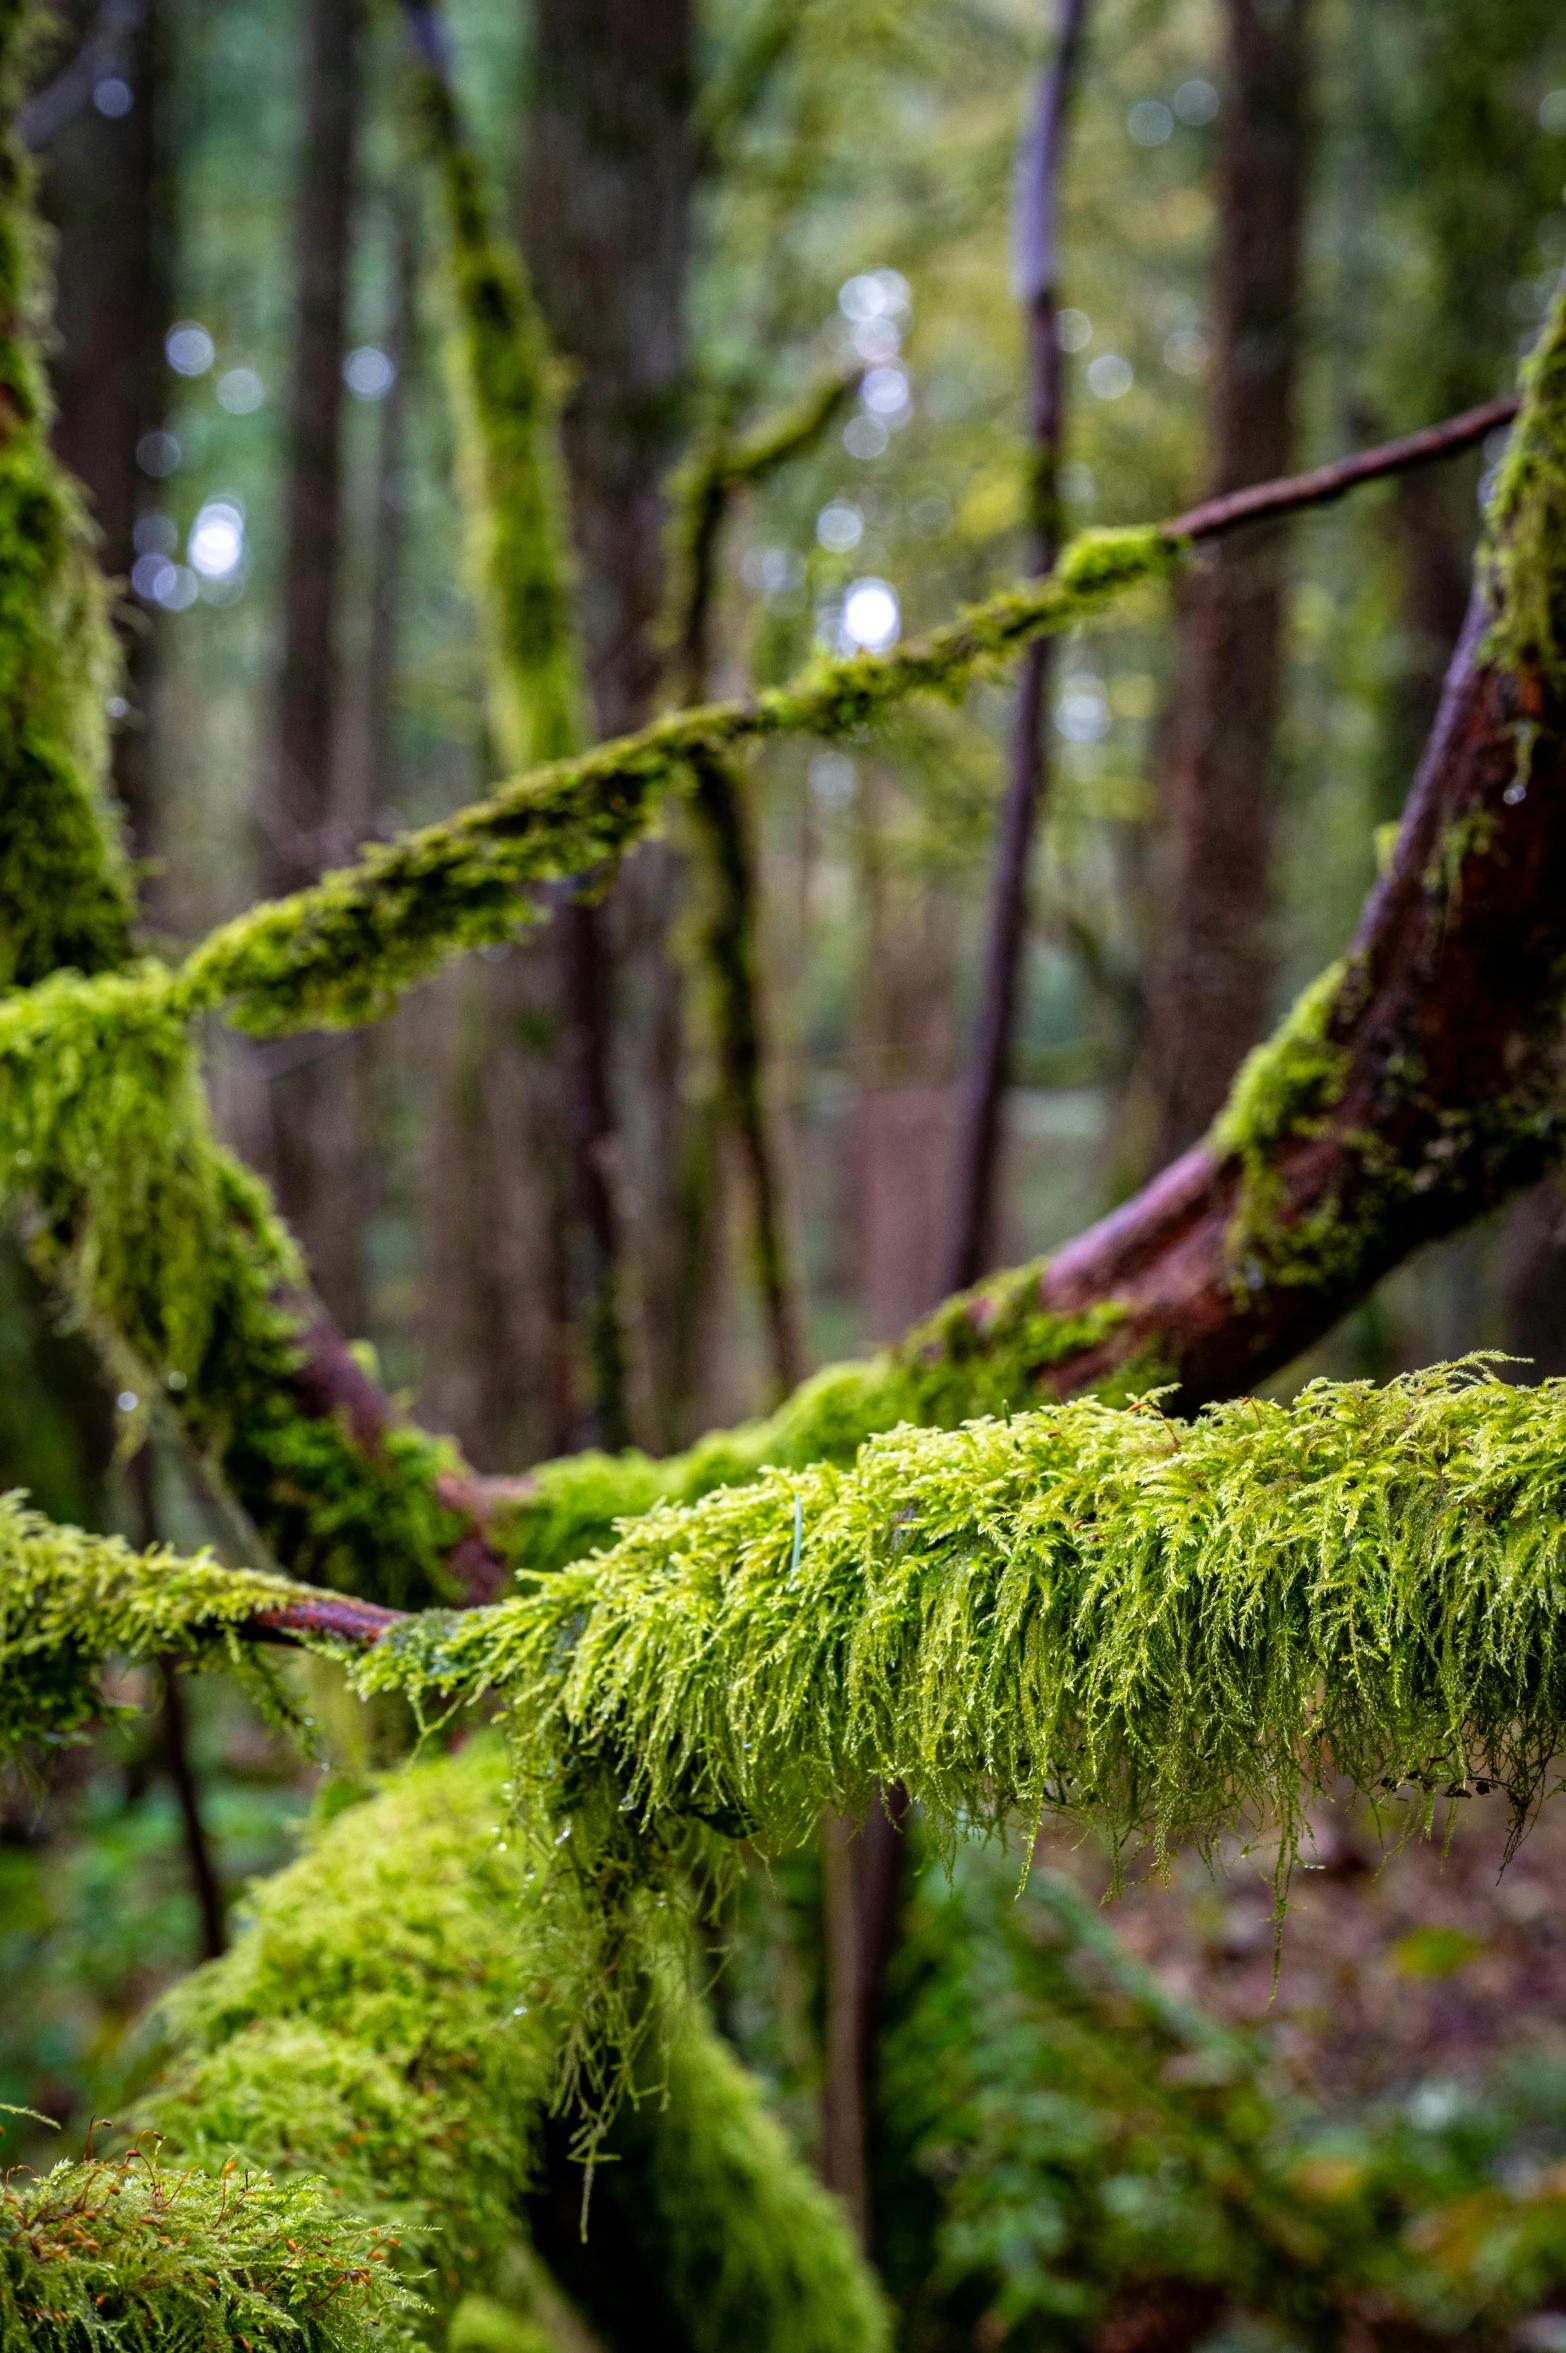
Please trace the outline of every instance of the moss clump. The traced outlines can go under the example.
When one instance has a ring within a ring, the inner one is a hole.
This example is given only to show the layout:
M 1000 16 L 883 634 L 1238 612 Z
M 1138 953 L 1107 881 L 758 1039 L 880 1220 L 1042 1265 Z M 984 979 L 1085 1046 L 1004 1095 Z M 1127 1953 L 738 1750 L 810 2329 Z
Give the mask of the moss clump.
M 227 2161 L 327 2172 L 349 2202 L 372 2214 L 396 2211 L 410 2259 L 433 2267 L 428 2290 L 445 2306 L 491 2289 L 511 2244 L 524 2232 L 613 2342 L 677 2342 L 708 2353 L 742 2342 L 762 2353 L 882 2353 L 886 2324 L 838 2210 L 790 2155 L 745 2078 L 691 2013 L 674 2023 L 663 2068 L 644 2069 L 640 2096 L 622 2115 L 594 2189 L 585 2250 L 580 2243 L 582 2171 L 562 2161 L 570 2124 L 547 2128 L 544 2115 L 562 2018 L 549 1977 L 558 1929 L 546 1921 L 540 1850 L 508 1828 L 505 1752 L 494 1738 L 477 1738 L 458 1755 L 408 1769 L 317 1836 L 300 1862 L 255 1890 L 253 1921 L 229 1955 L 176 1988 L 162 2015 L 173 2048 L 144 2112 L 211 2169 Z
M 155 2154 L 136 2153 L 118 2161 L 58 2165 L 39 2180 L 8 2175 L 0 2183 L 0 2353 L 240 2353 L 351 2353 L 412 2344 L 421 2300 L 388 2260 L 396 2240 L 344 2213 L 333 2192 L 320 2180 L 275 2181 L 265 2173 L 218 2178 L 159 2166 Z
M 317 1581 L 401 1606 L 454 1597 L 444 1562 L 464 1523 L 439 1501 L 438 1480 L 458 1463 L 454 1447 L 412 1428 L 389 1433 L 379 1456 L 370 1456 L 333 1420 L 300 1412 L 291 1388 L 299 1358 L 296 1319 L 279 1301 L 303 1287 L 303 1268 L 262 1184 L 214 1141 L 187 1031 L 170 1002 L 161 967 L 147 966 L 89 981 L 69 972 L 0 1001 L 0 1199 L 26 1216 L 30 1254 L 42 1275 L 69 1295 L 122 1378 L 141 1398 L 167 1397 L 278 1555 Z
M 1277 1159 L 1289 1143 L 1320 1134 L 1346 1083 L 1351 1057 L 1333 1034 L 1356 976 L 1352 960 L 1342 959 L 1329 966 L 1302 994 L 1277 1032 L 1248 1055 L 1210 1135 L 1210 1146 L 1217 1157 L 1240 1160 L 1242 1184 L 1227 1243 L 1240 1294 L 1267 1284 L 1319 1283 L 1349 1271 L 1359 1258 L 1365 1236 L 1343 1224 L 1335 1197 L 1301 1218 L 1285 1217 L 1286 1191 Z
M 1523 405 L 1510 435 L 1491 504 L 1482 569 L 1488 581 L 1493 617 L 1485 648 L 1487 658 L 1515 672 L 1532 672 L 1558 690 L 1566 681 L 1566 407 L 1566 291 L 1556 293 L 1539 341 L 1522 366 Z M 1536 710 L 1524 709 L 1523 721 L 1537 720 Z

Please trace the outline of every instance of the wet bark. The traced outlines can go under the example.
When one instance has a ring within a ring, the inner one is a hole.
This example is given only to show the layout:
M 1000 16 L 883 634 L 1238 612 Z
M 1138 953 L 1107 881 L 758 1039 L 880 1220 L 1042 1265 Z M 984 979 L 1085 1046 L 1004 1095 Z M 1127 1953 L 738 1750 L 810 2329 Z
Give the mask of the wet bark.
M 1166 732 L 1165 816 L 1168 887 L 1151 993 L 1150 1048 L 1157 1163 L 1165 1164 L 1200 1134 L 1219 1108 L 1241 1059 L 1267 1026 L 1274 964 L 1268 938 L 1269 868 L 1276 798 L 1275 745 L 1281 698 L 1284 539 L 1275 524 L 1261 525 L 1217 549 L 1184 586 L 1179 605 L 1176 688 Z M 1226 0 L 1228 71 L 1219 138 L 1219 241 L 1214 290 L 1213 492 L 1216 496 L 1285 471 L 1291 450 L 1300 349 L 1303 230 L 1311 142 L 1309 0 Z

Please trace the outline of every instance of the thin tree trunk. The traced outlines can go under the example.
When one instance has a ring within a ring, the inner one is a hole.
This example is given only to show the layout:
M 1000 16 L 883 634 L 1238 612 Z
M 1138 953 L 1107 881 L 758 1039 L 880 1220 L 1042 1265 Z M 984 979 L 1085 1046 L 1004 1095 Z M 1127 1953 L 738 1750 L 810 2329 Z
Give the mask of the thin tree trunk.
M 62 461 L 87 489 L 105 573 L 126 582 L 135 559 L 133 527 L 152 486 L 136 465 L 137 443 L 160 422 L 168 267 L 167 181 L 161 167 L 158 124 L 160 20 L 156 0 L 144 0 L 114 44 L 112 64 L 130 91 L 130 109 L 116 118 L 99 110 L 84 87 L 82 101 L 46 130 L 42 154 L 41 208 L 55 231 L 55 327 L 50 373 L 56 404 L 53 443 Z M 113 778 L 135 857 L 150 860 L 157 848 L 152 742 L 146 717 L 153 684 L 155 637 L 150 613 L 124 607 L 125 715 L 115 732 Z M 99 12 L 95 0 L 81 0 L 66 13 L 65 26 L 74 42 L 87 37 Z
M 1040 637 L 1027 649 L 1019 682 L 1010 773 L 997 839 L 980 1015 L 960 1112 L 951 1227 L 942 1288 L 949 1293 L 973 1283 L 988 1262 L 993 1236 L 1003 1097 L 1010 1075 L 1026 926 L 1028 875 L 1045 774 L 1044 718 L 1052 663 L 1052 640 Z M 1058 333 L 1059 193 L 1069 108 L 1081 50 L 1087 0 L 1061 0 L 1054 58 L 1038 81 L 1035 109 L 1019 172 L 1016 238 L 1030 359 L 1030 426 L 1033 451 L 1031 571 L 1049 572 L 1059 548 L 1058 474 L 1063 424 L 1063 363 Z
M 689 0 L 541 0 L 536 20 L 523 222 L 529 267 L 554 343 L 576 372 L 561 422 L 580 575 L 583 652 L 596 729 L 606 737 L 637 723 L 650 709 L 662 666 L 656 633 L 663 602 L 663 478 L 679 429 L 685 365 L 684 282 L 690 244 L 692 28 Z M 654 842 L 640 852 L 614 887 L 626 920 L 570 897 L 559 920 L 584 1297 L 594 1374 L 594 1416 L 607 1443 L 628 1429 L 627 1340 L 652 1358 L 642 1378 L 666 1400 L 674 1379 L 664 1339 L 678 1328 L 680 1176 L 667 1044 L 681 1021 L 679 982 L 668 941 L 672 849 Z M 635 1133 L 635 1203 L 615 1183 L 629 1157 L 616 1138 L 622 1123 Z M 624 1052 L 613 1056 L 610 1028 L 618 1003 L 624 1010 Z M 635 1293 L 622 1248 L 621 1224 L 633 1228 Z M 625 1117 L 617 1118 L 611 1088 L 621 1080 Z
M 1202 1132 L 1220 1107 L 1239 1062 L 1267 1025 L 1274 971 L 1268 929 L 1270 859 L 1276 799 L 1275 744 L 1280 706 L 1284 535 L 1275 523 L 1224 541 L 1190 581 L 1179 603 L 1176 691 L 1169 723 L 1166 792 L 1170 883 L 1151 1000 L 1150 1041 L 1158 1165 L 1169 1162 Z M 1303 229 L 1311 144 L 1309 0 L 1226 0 L 1228 70 L 1220 138 L 1213 491 L 1217 496 L 1284 471 L 1291 451 L 1300 350 Z
M 176 1664 L 165 1658 L 160 1667 L 163 1701 L 163 1748 L 179 1808 L 191 1885 L 201 1924 L 201 1952 L 204 1959 L 218 1958 L 227 1947 L 222 1894 L 201 1811 L 199 1785 L 191 1757 L 188 1715 Z M 146 1550 L 160 1540 L 155 1482 L 156 1462 L 152 1441 L 145 1440 L 130 1462 L 129 1479 L 140 1545 Z
M 273 896 L 306 884 L 352 846 L 334 795 L 334 747 L 340 698 L 335 623 L 343 528 L 342 381 L 361 76 L 362 0 L 309 0 L 306 21 L 304 120 L 296 221 L 296 313 L 290 401 L 282 648 L 273 770 L 257 801 L 257 826 L 262 889 Z M 365 1325 L 363 1239 L 352 1180 L 358 1157 L 358 1094 L 352 1055 L 325 1048 L 259 1059 L 269 1091 L 269 1133 L 280 1205 L 304 1245 L 318 1290 L 338 1322 L 357 1332 Z
M 192 1883 L 201 1923 L 201 1948 L 203 1959 L 217 1959 L 227 1947 L 222 1897 L 201 1812 L 199 1787 L 191 1760 L 188 1719 L 178 1671 L 171 1662 L 164 1662 L 162 1673 L 166 1754 L 180 1811 Z

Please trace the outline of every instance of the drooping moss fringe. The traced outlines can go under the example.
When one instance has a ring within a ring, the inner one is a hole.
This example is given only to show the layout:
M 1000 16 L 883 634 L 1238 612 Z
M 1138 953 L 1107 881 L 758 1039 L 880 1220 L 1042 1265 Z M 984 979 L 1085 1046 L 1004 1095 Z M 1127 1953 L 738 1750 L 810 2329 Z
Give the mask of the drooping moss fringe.
M 491 727 L 497 752 L 509 768 L 520 769 L 567 757 L 582 741 L 582 693 L 573 624 L 564 494 L 557 444 L 556 370 L 518 251 L 495 230 L 481 175 L 448 72 L 427 59 L 431 47 L 443 58 L 446 44 L 426 30 L 417 82 L 428 135 L 441 175 L 448 234 L 447 255 L 457 323 L 450 344 L 460 483 L 472 586 L 485 626 Z
M 449 819 L 367 851 L 361 862 L 288 899 L 265 903 L 217 930 L 190 956 L 177 977 L 176 997 L 187 1011 L 224 1008 L 238 1025 L 259 1035 L 359 1022 L 385 1014 L 402 989 L 460 950 L 514 936 L 530 910 L 518 894 L 528 885 L 590 871 L 624 851 L 653 825 L 660 797 L 693 751 L 797 731 L 837 737 L 869 725 L 911 691 L 958 694 L 979 670 L 1006 657 L 1039 633 L 1065 630 L 1092 617 L 1125 591 L 1167 572 L 1179 555 L 1155 527 L 1086 533 L 1066 550 L 1056 574 L 1005 590 L 946 626 L 887 654 L 822 659 L 794 685 L 660 719 L 640 732 L 516 780 Z
M 413 2325 L 423 2302 L 388 2259 L 396 2242 L 385 2231 L 350 2217 L 326 2183 L 309 2177 L 276 2182 L 265 2173 L 211 2177 L 158 2164 L 155 2142 L 121 2160 L 60 2164 L 39 2179 L 11 2174 L 0 2180 L 0 2353 L 240 2353 L 359 2353 L 417 2343 Z
M 49 407 L 38 342 L 48 292 L 32 204 L 34 172 L 11 126 L 39 13 L 18 0 L 0 6 L 0 800 L 0 987 L 29 984 L 64 962 L 90 972 L 117 964 L 128 954 L 133 905 L 128 866 L 96 785 L 105 763 L 105 705 L 118 665 L 87 523 L 76 493 L 48 448 Z
M 213 1140 L 190 1041 L 156 966 L 86 980 L 68 972 L 0 1000 L 0 1201 L 22 1218 L 34 1266 L 70 1298 L 126 1387 L 143 1400 L 164 1397 L 242 1503 L 277 1557 L 318 1582 L 399 1606 L 455 1597 L 443 1561 L 465 1525 L 438 1497 L 441 1476 L 461 1466 L 454 1446 L 410 1426 L 390 1432 L 374 1459 L 331 1419 L 302 1413 L 289 1385 L 300 1355 L 295 1320 L 277 1301 L 303 1284 L 301 1262 L 260 1181 Z
M 479 1736 L 455 1756 L 410 1768 L 316 1832 L 301 1860 L 254 1891 L 252 1920 L 229 1955 L 177 1986 L 163 2010 L 164 2063 L 143 2111 L 212 2171 L 227 2161 L 327 2171 L 347 2202 L 370 2214 L 395 2211 L 409 2261 L 432 2267 L 424 2289 L 444 2311 L 467 2294 L 493 2292 L 509 2246 L 525 2236 L 612 2343 L 681 2342 L 697 2353 L 880 2353 L 887 2332 L 879 2299 L 837 2209 L 790 2154 L 746 2078 L 692 2011 L 674 2021 L 664 2071 L 645 2072 L 594 2187 L 586 2246 L 580 2243 L 581 2172 L 562 2158 L 571 2127 L 544 2122 L 560 2015 L 553 2001 L 541 1851 L 506 1826 L 506 1754 L 494 1736 Z
M 822 1809 L 863 1802 L 875 1779 L 904 1781 L 941 1835 L 1058 1808 L 1165 1851 L 1250 1821 L 1276 1824 L 1286 1873 L 1305 1798 L 1337 1774 L 1364 1788 L 1500 1785 L 1522 1822 L 1566 1736 L 1566 1382 L 1517 1390 L 1473 1360 L 1387 1385 L 1312 1383 L 1292 1406 L 1242 1399 L 1182 1424 L 1148 1401 L 1116 1409 L 1091 1398 L 947 1432 L 904 1427 L 867 1441 L 852 1467 L 769 1472 L 689 1507 L 660 1506 L 624 1526 L 614 1546 L 490 1609 L 409 1618 L 353 1664 L 360 1689 L 400 1689 L 425 1708 L 497 1692 L 509 1705 L 519 1805 L 550 1827 L 605 1922 L 609 1888 L 656 1884 L 663 1859 L 703 1853 L 719 1869 L 726 1837 L 747 1836 L 775 1851 L 808 1836 Z M 61 1645 L 73 1639 L 69 1595 L 54 1614 Z

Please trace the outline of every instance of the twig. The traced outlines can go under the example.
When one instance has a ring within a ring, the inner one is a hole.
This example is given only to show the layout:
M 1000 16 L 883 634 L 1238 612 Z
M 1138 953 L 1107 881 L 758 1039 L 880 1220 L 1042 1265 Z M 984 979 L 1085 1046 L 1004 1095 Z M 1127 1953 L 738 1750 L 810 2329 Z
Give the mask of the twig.
M 1208 540 L 1252 522 L 1309 506 L 1331 503 L 1362 483 L 1396 474 L 1461 453 L 1516 417 L 1520 403 L 1516 396 L 1494 400 L 1429 427 L 1302 474 L 1283 477 L 1205 501 L 1161 526 L 1162 534 L 1169 542 Z

